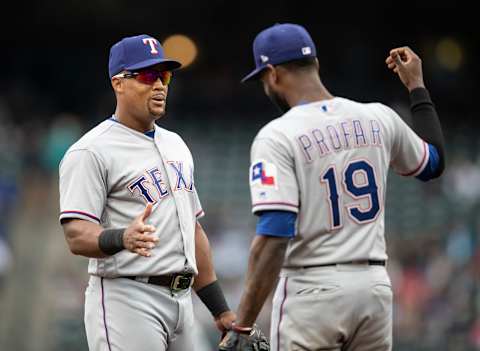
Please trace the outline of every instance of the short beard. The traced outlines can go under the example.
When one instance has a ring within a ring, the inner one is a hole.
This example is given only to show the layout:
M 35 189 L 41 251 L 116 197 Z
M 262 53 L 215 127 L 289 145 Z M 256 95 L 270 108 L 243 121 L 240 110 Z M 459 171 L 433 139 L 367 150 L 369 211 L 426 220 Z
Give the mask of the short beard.
M 268 95 L 270 99 L 277 108 L 283 113 L 285 113 L 289 111 L 291 107 L 290 106 L 284 98 L 274 92 L 270 91 L 270 94 Z
M 151 107 L 147 105 L 147 108 L 151 117 L 152 115 L 156 121 L 157 120 L 163 117 L 166 113 L 166 107 L 162 112 L 158 113 L 154 113 L 154 110 L 150 108 Z
M 157 120 L 163 117 L 164 115 L 165 117 L 166 111 L 164 111 L 160 113 L 155 113 L 151 110 L 149 110 L 150 115 L 154 117 L 155 120 Z

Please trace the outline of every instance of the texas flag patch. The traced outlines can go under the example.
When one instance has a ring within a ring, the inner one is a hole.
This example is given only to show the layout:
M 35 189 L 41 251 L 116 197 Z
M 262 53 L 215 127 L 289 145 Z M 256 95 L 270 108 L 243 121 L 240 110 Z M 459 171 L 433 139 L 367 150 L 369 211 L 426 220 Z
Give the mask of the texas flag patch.
M 274 164 L 263 161 L 257 161 L 252 164 L 250 172 L 250 185 L 257 185 L 270 186 L 277 187 L 277 170 Z

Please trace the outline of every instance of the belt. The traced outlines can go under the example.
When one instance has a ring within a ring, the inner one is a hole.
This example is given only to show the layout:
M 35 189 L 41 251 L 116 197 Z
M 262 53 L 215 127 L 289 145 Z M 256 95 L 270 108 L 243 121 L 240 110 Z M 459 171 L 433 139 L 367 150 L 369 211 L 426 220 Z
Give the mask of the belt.
M 341 264 L 366 264 L 376 266 L 386 266 L 386 261 L 382 260 L 359 260 L 355 261 L 350 261 L 334 263 L 323 264 L 315 265 L 303 266 L 304 269 L 309 268 L 322 267 L 335 266 Z
M 176 274 L 155 276 L 145 277 L 129 276 L 125 276 L 124 278 L 155 285 L 169 287 L 172 292 L 184 290 L 189 288 L 193 285 L 194 277 L 192 273 L 186 273 L 184 274 Z

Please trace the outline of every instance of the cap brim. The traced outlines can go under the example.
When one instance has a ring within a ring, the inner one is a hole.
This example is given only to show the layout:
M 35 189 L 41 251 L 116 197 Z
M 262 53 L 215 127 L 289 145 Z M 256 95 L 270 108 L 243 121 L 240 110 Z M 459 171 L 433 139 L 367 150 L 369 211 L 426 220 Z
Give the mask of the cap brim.
M 164 65 L 167 70 L 175 70 L 181 67 L 181 63 L 174 60 L 168 59 L 162 59 L 158 58 L 160 59 L 151 59 L 143 61 L 131 66 L 125 67 L 126 70 L 136 70 L 145 68 L 159 64 L 160 64 Z
M 266 67 L 267 66 L 263 66 L 259 67 L 254 70 L 242 79 L 241 82 L 244 83 L 248 81 L 250 81 L 258 79 L 260 74 Z

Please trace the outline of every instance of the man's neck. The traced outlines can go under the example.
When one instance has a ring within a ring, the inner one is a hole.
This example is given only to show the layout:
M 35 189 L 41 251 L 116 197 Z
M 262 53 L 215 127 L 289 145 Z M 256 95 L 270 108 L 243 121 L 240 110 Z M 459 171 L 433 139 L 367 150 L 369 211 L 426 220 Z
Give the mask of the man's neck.
M 144 133 L 150 131 L 155 128 L 154 127 L 154 120 L 144 121 L 138 118 L 134 118 L 133 116 L 123 113 L 117 108 L 115 112 L 114 117 L 117 121 L 130 128 L 139 132 Z
M 289 94 L 285 97 L 288 103 L 291 107 L 301 104 L 309 103 L 318 101 L 327 100 L 334 98 L 325 87 L 320 80 L 315 79 L 313 80 L 302 81 L 298 82 L 297 87 L 289 90 Z

